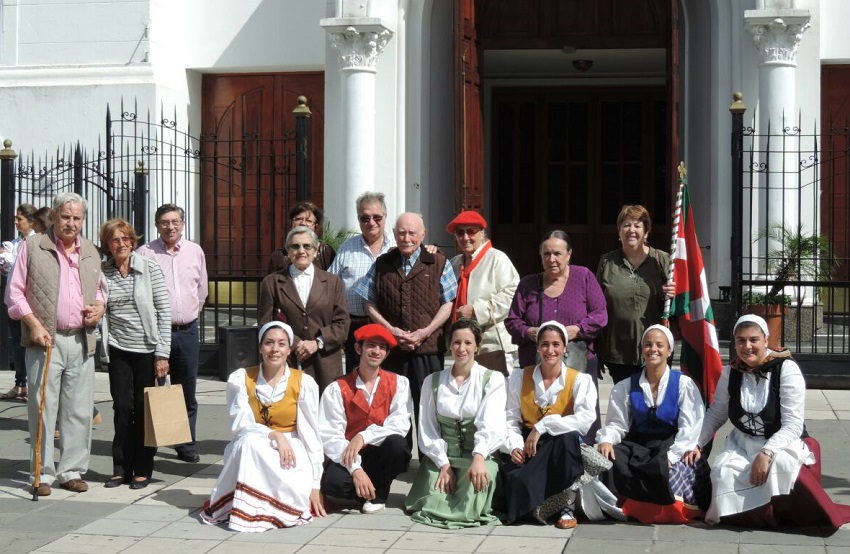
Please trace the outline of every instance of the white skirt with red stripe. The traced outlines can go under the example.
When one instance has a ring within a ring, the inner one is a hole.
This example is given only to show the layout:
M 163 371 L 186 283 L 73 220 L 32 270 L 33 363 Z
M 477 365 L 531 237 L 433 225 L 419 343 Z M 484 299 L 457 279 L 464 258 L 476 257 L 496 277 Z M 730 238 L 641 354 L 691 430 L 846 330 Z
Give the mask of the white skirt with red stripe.
M 224 466 L 212 491 L 210 500 L 205 503 L 201 516 L 204 523 L 217 524 L 228 522 L 229 529 L 242 532 L 262 532 L 267 530 L 305 524 L 311 522 L 310 501 L 313 480 L 312 467 L 308 455 L 301 441 L 294 432 L 286 434 L 295 455 L 296 467 L 288 469 L 282 469 L 278 451 L 267 437 L 259 435 L 245 435 L 231 442 L 225 450 Z

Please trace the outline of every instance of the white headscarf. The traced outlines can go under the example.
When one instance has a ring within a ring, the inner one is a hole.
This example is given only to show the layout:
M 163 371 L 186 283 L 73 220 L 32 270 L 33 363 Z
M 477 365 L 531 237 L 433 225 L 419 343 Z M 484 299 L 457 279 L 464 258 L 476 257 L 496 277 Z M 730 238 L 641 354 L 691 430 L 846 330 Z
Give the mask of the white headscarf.
M 769 337 L 768 327 L 766 321 L 761 317 L 753 314 L 749 314 L 740 317 L 736 322 L 733 329 L 733 338 L 737 330 L 740 325 L 747 322 L 754 323 L 761 329 L 766 339 Z
M 539 343 L 541 338 L 541 332 L 544 328 L 549 327 L 555 327 L 561 332 L 564 342 L 568 342 L 568 338 L 569 336 L 566 329 L 564 325 L 554 320 L 550 320 L 540 325 L 538 329 L 537 339 L 537 343 Z
M 659 324 L 655 324 L 648 327 L 644 332 L 641 339 L 641 345 L 649 332 L 655 330 L 661 331 L 664 334 L 668 341 L 671 352 L 674 348 L 674 338 L 671 331 L 666 327 Z
M 287 324 L 276 320 L 274 320 L 267 323 L 260 328 L 257 342 L 261 344 L 264 336 L 268 330 L 274 327 L 278 327 L 282 329 L 287 333 L 289 340 L 289 345 L 291 349 L 294 338 L 294 334 L 292 328 Z

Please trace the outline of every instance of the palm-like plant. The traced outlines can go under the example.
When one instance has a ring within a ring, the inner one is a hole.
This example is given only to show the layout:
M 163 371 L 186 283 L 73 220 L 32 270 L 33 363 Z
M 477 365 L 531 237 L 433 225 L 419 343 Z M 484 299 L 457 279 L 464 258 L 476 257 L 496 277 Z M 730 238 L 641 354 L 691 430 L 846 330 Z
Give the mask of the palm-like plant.
M 767 239 L 769 246 L 767 257 L 767 270 L 774 274 L 774 281 L 764 300 L 765 304 L 782 304 L 786 296 L 781 293 L 789 281 L 799 280 L 804 276 L 819 280 L 829 279 L 839 262 L 832 252 L 830 242 L 825 236 L 806 233 L 805 228 L 801 225 L 796 229 L 792 229 L 781 223 L 773 223 L 764 231 L 759 234 L 756 240 Z
M 334 251 L 338 251 L 343 242 L 352 236 L 356 234 L 356 232 L 349 229 L 333 229 L 328 222 L 325 222 L 323 226 L 322 241 L 332 247 Z

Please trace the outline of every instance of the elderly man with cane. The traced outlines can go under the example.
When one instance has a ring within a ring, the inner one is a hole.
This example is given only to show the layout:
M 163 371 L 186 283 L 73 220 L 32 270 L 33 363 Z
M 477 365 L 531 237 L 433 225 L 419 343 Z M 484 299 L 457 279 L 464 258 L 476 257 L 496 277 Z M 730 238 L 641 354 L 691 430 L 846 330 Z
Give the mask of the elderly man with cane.
M 89 486 L 81 478 L 88 468 L 90 453 L 94 379 L 95 328 L 104 313 L 104 305 L 100 282 L 101 256 L 94 244 L 80 236 L 87 210 L 87 201 L 76 193 L 62 193 L 55 198 L 53 204 L 53 227 L 43 234 L 33 235 L 21 246 L 10 285 L 8 303 L 10 317 L 23 321 L 22 343 L 26 348 L 27 379 L 34 394 L 29 394 L 28 409 L 30 439 L 34 449 L 33 464 L 42 467 L 33 467 L 32 490 L 34 497 L 50 495 L 53 482 L 72 492 L 86 492 Z M 59 441 L 60 455 L 58 464 L 54 465 L 54 446 L 52 441 L 39 440 L 39 434 L 50 436 L 57 425 L 62 431 Z

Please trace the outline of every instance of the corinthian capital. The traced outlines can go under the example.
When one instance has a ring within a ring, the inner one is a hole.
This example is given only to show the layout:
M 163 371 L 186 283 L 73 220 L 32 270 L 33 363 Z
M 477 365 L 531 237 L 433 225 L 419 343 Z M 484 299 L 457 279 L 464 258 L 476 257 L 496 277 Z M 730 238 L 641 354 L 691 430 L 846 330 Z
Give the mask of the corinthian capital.
M 745 28 L 753 35 L 753 43 L 758 51 L 761 64 L 770 64 L 796 66 L 797 51 L 804 32 L 810 27 L 808 11 L 800 10 L 766 10 L 764 11 L 747 11 L 745 18 Z M 785 17 L 772 17 L 781 15 L 781 11 L 804 12 L 805 15 L 792 15 Z
M 329 35 L 332 47 L 337 51 L 341 70 L 354 69 L 375 71 L 378 57 L 394 34 L 384 25 L 367 24 L 361 25 L 352 24 L 348 25 L 337 25 L 322 23 Z M 340 22 L 339 18 L 335 22 Z

